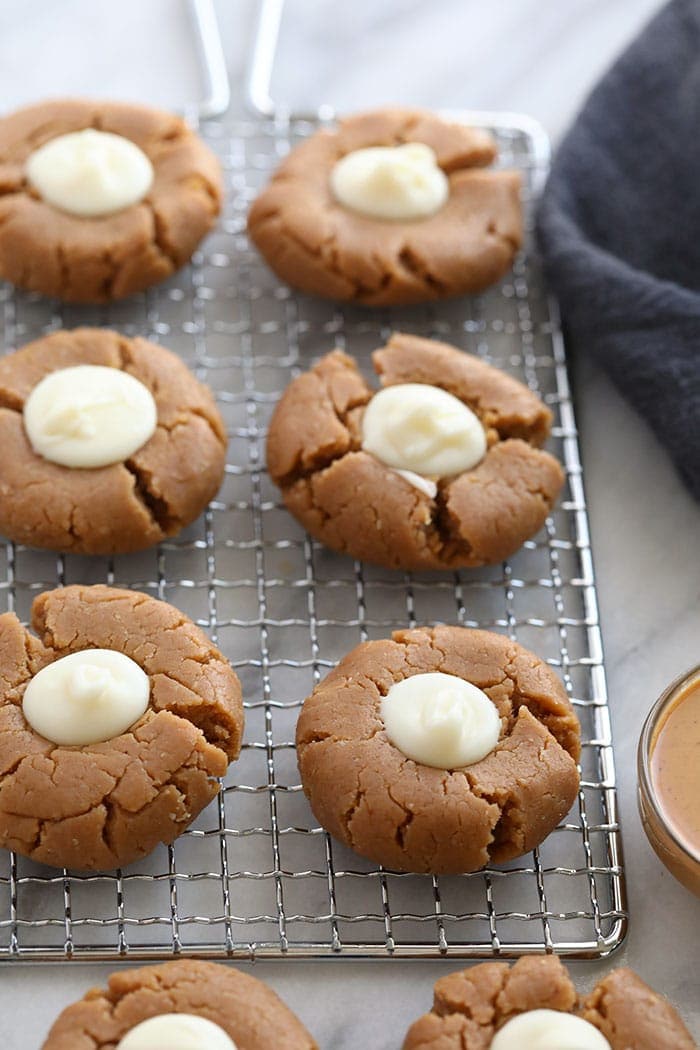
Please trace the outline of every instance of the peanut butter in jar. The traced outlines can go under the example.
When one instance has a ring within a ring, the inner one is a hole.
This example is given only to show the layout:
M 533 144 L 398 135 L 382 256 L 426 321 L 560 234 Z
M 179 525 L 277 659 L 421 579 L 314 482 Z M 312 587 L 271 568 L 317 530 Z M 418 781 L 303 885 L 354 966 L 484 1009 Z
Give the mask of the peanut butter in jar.
M 700 896 L 700 667 L 696 667 L 673 683 L 662 695 L 652 709 L 644 725 L 638 751 L 639 805 L 643 825 L 652 847 L 670 872 L 690 891 Z

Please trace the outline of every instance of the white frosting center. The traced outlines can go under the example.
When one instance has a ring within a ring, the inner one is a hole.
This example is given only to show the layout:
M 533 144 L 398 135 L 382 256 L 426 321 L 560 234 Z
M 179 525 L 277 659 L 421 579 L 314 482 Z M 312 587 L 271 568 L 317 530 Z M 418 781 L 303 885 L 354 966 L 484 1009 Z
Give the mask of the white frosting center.
M 449 180 L 437 163 L 436 154 L 429 146 L 419 143 L 410 143 L 398 146 L 364 148 L 348 153 L 335 164 L 331 173 L 331 189 L 337 200 L 347 208 L 375 218 L 394 220 L 420 219 L 435 214 L 445 203 L 449 195 Z
M 362 447 L 389 467 L 432 480 L 458 474 L 475 466 L 486 453 L 486 434 L 477 416 L 460 400 L 442 389 L 426 384 L 409 383 L 386 387 L 375 394 L 366 407 L 362 424 Z
M 37 733 L 56 744 L 77 746 L 96 743 L 111 739 L 123 733 L 145 713 L 149 705 L 150 685 L 148 676 L 136 662 L 122 653 L 106 649 L 89 649 L 62 657 L 40 670 L 28 683 L 23 698 L 23 712 L 27 721 Z
M 389 740 L 406 756 L 420 763 L 442 769 L 455 769 L 478 762 L 493 750 L 498 742 L 501 725 L 496 707 L 484 692 L 472 684 L 454 675 L 436 672 L 413 675 L 394 684 L 382 699 L 380 711 Z
M 196 1015 L 170 1013 L 159 1015 L 142 1022 L 129 1031 L 117 1045 L 116 1050 L 237 1050 L 236 1044 L 219 1025 Z
M 148 157 L 135 143 L 119 135 L 92 129 L 87 129 L 54 137 L 32 153 L 26 161 L 26 173 L 30 183 L 43 199 L 61 210 L 77 216 L 96 217 L 119 211 L 141 201 L 151 187 L 154 175 L 153 167 Z
M 157 423 L 157 409 L 153 396 L 145 385 L 131 375 L 116 368 L 90 365 L 80 365 L 48 373 L 32 390 L 24 405 L 24 425 L 29 440 L 36 453 L 53 462 L 69 467 L 95 468 L 123 461 L 137 451 L 154 434 Z
M 572 1014 L 546 1009 L 537 1009 L 513 1017 L 498 1031 L 491 1043 L 490 1050 L 611 1050 L 609 1042 L 601 1032 L 587 1021 Z

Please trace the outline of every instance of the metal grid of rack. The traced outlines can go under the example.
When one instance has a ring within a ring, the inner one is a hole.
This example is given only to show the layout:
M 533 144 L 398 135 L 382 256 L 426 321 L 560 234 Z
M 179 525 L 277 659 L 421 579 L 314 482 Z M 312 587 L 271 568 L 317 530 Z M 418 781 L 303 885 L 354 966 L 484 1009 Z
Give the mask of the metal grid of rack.
M 215 391 L 231 437 L 224 487 L 203 518 L 173 541 L 138 555 L 107 559 L 52 555 L 8 544 L 0 548 L 0 604 L 26 620 L 35 594 L 66 582 L 105 582 L 144 590 L 173 602 L 212 635 L 241 676 L 246 704 L 245 747 L 216 800 L 181 839 L 126 870 L 96 875 L 52 871 L 10 854 L 0 855 L 0 958 L 7 960 L 157 958 L 179 953 L 211 957 L 489 957 L 548 951 L 576 957 L 602 957 L 621 943 L 627 925 L 611 740 L 585 500 L 562 338 L 555 309 L 546 295 L 531 232 L 511 274 L 481 296 L 443 304 L 372 313 L 298 296 L 275 280 L 245 239 L 245 214 L 250 201 L 289 146 L 317 128 L 314 121 L 281 118 L 206 122 L 200 131 L 220 156 L 229 182 L 225 217 L 190 266 L 161 287 L 109 308 L 73 308 L 1 287 L 2 346 L 15 347 L 57 327 L 96 323 L 152 338 L 176 350 Z M 510 864 L 459 877 L 412 876 L 379 869 L 333 841 L 315 823 L 300 786 L 293 745 L 295 720 L 304 697 L 343 654 L 363 639 L 384 636 L 395 628 L 440 621 L 504 632 L 545 658 L 561 674 L 581 720 L 584 743 L 580 794 L 570 815 L 539 849 Z M 543 530 L 508 562 L 486 569 L 445 574 L 403 574 L 367 566 L 329 552 L 310 540 L 285 511 L 265 472 L 264 438 L 271 410 L 288 380 L 333 346 L 346 347 L 370 373 L 369 356 L 393 328 L 442 338 L 518 376 L 543 397 L 556 417 L 550 448 L 566 464 L 566 490 Z M 510 118 L 494 127 L 502 164 L 523 169 L 530 226 L 532 194 L 543 178 L 547 154 L 530 125 Z M 493 123 L 472 113 L 472 122 Z

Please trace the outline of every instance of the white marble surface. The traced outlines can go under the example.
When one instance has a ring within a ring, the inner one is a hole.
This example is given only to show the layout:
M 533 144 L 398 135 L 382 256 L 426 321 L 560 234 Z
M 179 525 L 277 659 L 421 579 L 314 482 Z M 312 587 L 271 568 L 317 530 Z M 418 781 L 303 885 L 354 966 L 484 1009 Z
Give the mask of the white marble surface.
M 698 659 L 698 607 L 700 568 L 697 550 L 700 510 L 688 497 L 641 419 L 632 413 L 599 370 L 583 359 L 574 371 L 613 718 L 632 920 L 629 939 L 611 963 L 573 965 L 584 989 L 611 965 L 629 964 L 679 1006 L 696 1039 L 700 1039 L 700 995 L 698 990 L 700 903 L 673 882 L 651 852 L 640 828 L 635 801 L 635 748 L 643 715 L 666 682 Z M 326 0 L 299 0 L 283 35 L 283 51 L 275 81 L 279 97 L 302 106 L 328 100 L 345 111 L 379 101 L 526 111 L 538 118 L 556 140 L 566 126 L 590 85 L 652 11 L 661 5 L 655 0 L 512 0 L 487 5 L 481 0 L 355 0 L 348 5 Z M 323 1048 L 398 1048 L 409 1022 L 430 1003 L 432 982 L 448 968 L 442 963 L 259 963 L 254 973 L 268 980 L 305 1021 Z M 37 1048 L 52 1018 L 64 1005 L 104 978 L 108 966 L 73 966 L 0 970 L 0 1008 L 3 1014 L 2 1050 Z M 89 45 L 107 3 L 67 0 L 60 8 L 74 29 L 61 38 L 65 48 L 89 47 L 75 58 L 79 68 L 99 68 L 100 93 L 123 92 L 125 69 L 115 46 L 112 61 L 97 65 Z M 6 57 L 29 31 L 41 33 L 42 20 L 5 0 L 1 0 L 0 82 L 19 100 L 34 95 L 35 80 L 23 77 L 6 86 Z M 218 0 L 226 50 L 238 92 L 255 2 Z M 55 44 L 42 50 L 42 63 L 54 61 L 57 77 L 62 75 Z M 174 14 L 169 38 L 182 31 Z M 154 87 L 150 69 L 151 95 L 164 91 L 161 80 Z M 135 35 L 123 31 L 110 39 L 122 42 Z M 137 6 L 126 1 L 118 7 L 128 15 Z M 127 72 L 133 86 L 138 72 L 133 66 Z

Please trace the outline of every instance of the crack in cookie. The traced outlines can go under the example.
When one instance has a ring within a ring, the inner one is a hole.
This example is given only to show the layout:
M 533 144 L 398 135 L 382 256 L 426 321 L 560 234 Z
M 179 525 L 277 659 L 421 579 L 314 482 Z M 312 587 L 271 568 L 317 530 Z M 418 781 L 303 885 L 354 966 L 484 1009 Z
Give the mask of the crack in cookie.
M 374 392 L 359 372 L 355 360 L 338 349 L 324 356 L 311 370 L 295 378 L 285 390 L 271 420 L 267 440 L 267 463 L 272 480 L 281 488 L 285 505 L 310 533 L 332 549 L 393 568 L 418 569 L 473 567 L 498 562 L 509 556 L 542 527 L 563 484 L 564 474 L 557 460 L 540 448 L 550 434 L 551 412 L 525 385 L 474 357 L 444 343 L 397 333 L 372 358 L 383 388 L 399 384 L 426 384 L 446 390 L 473 411 L 483 426 L 487 441 L 487 454 L 473 469 L 438 481 L 434 499 L 362 449 L 362 415 Z
M 148 595 L 98 585 L 90 587 L 72 586 L 39 595 L 32 605 L 33 636 L 11 612 L 0 615 L 0 843 L 35 860 L 56 866 L 100 871 L 123 865 L 149 853 L 159 842 L 171 843 L 218 793 L 219 779 L 239 753 L 244 725 L 240 683 L 227 661 L 201 630 L 175 608 Z M 66 655 L 91 648 L 113 649 L 130 657 L 147 673 L 150 683 L 149 709 L 129 730 L 105 742 L 73 747 L 55 745 L 32 730 L 24 716 L 21 703 L 27 683 L 38 671 Z

